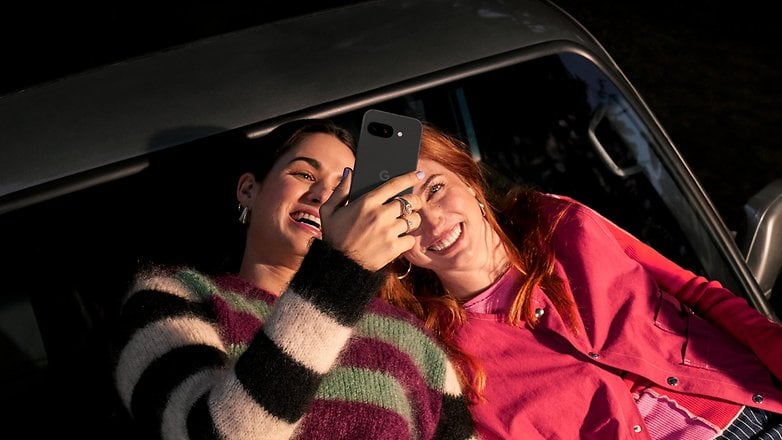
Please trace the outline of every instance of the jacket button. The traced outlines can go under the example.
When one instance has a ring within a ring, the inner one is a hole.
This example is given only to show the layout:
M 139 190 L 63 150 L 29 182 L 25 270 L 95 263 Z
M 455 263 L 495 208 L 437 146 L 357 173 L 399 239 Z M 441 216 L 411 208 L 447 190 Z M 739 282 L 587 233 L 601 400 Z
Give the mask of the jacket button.
M 667 378 L 667 383 L 672 386 L 677 386 L 679 381 L 678 382 L 678 378 L 672 376 Z
M 642 429 L 640 425 L 634 425 L 633 427 L 633 431 L 637 433 L 641 432 Z
M 590 352 L 588 354 L 591 358 L 596 359 L 600 358 L 598 353 Z
M 541 317 L 544 315 L 545 311 L 543 308 L 536 308 L 534 313 L 536 318 L 540 318 Z
M 755 403 L 759 404 L 763 402 L 764 398 L 761 394 L 754 394 L 752 397 L 752 401 Z

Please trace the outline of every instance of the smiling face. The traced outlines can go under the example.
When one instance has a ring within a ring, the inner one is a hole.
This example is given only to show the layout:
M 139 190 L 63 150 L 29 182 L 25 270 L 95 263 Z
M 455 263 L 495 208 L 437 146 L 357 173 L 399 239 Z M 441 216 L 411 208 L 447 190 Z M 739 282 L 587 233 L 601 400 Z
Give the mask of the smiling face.
M 350 148 L 337 138 L 326 133 L 312 133 L 306 135 L 279 157 L 262 182 L 254 181 L 251 187 L 250 218 L 245 257 L 256 263 L 271 265 L 281 265 L 295 269 L 307 252 L 311 238 L 321 238 L 319 207 L 328 199 L 341 178 L 344 168 L 353 166 L 354 156 Z
M 473 190 L 445 166 L 433 160 L 421 159 L 419 163 L 419 169 L 425 172 L 426 178 L 413 191 L 423 199 L 423 207 L 418 211 L 422 220 L 420 227 L 411 234 L 416 240 L 416 245 L 404 255 L 412 264 L 432 270 L 442 279 L 484 268 L 494 255 L 496 246 L 495 235 L 485 220 Z

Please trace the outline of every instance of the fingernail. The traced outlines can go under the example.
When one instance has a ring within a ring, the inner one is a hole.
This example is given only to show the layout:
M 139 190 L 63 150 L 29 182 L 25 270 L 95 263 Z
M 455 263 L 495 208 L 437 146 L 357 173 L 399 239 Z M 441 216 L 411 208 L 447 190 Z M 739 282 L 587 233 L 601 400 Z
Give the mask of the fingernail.
M 422 171 L 418 171 L 417 170 L 416 175 L 419 180 L 423 180 L 424 176 L 425 178 L 425 173 Z
M 350 172 L 350 168 L 349 167 L 345 167 L 343 170 L 343 172 L 341 180 L 343 180 L 347 177 Z

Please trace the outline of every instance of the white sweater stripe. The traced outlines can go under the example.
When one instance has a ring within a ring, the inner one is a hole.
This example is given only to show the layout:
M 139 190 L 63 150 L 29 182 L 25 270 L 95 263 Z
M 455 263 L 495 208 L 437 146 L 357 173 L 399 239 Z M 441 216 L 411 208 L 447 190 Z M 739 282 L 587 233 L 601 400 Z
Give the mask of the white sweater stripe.
M 190 317 L 180 317 L 155 321 L 133 333 L 132 337 L 121 353 L 117 364 L 116 377 L 123 380 L 117 384 L 120 397 L 129 409 L 133 390 L 142 374 L 151 364 L 154 360 L 178 347 L 196 344 L 202 344 L 212 346 L 224 352 L 226 351 L 214 327 L 201 319 Z M 150 341 L 155 341 L 151 345 Z
M 229 440 L 272 439 L 289 439 L 297 427 L 299 422 L 291 424 L 269 413 L 250 396 L 231 370 L 231 374 L 218 384 L 210 396 L 209 405 L 217 429 L 223 438 Z M 219 412 L 212 409 L 219 408 Z
M 172 295 L 192 301 L 197 299 L 188 287 L 176 278 L 169 276 L 154 276 L 154 277 L 137 280 L 126 299 L 143 290 L 149 290 L 167 293 Z
M 222 373 L 217 370 L 203 370 L 189 377 L 178 386 L 171 394 L 170 398 L 167 402 L 162 419 L 162 436 L 164 440 L 176 440 L 189 438 L 186 424 L 188 415 L 197 399 L 205 393 L 209 391 L 213 384 Z
M 326 374 L 333 364 L 352 333 L 352 329 L 344 326 L 289 289 L 280 298 L 269 321 L 265 326 L 264 330 L 269 338 L 285 352 L 302 365 L 320 374 Z

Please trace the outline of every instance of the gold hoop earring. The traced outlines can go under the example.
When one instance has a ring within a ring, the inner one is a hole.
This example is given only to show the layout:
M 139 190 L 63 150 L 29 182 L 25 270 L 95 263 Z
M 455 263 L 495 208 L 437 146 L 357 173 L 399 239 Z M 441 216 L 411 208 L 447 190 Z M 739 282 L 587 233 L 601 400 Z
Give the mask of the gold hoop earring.
M 404 274 L 400 275 L 397 275 L 397 279 L 401 280 L 410 274 L 412 267 L 412 263 L 408 260 L 407 259 L 408 265 L 408 267 Z
M 239 203 L 238 209 L 240 209 L 241 210 L 240 215 L 238 220 L 240 224 L 245 225 L 248 223 L 249 212 L 249 208 L 247 206 L 243 206 Z

